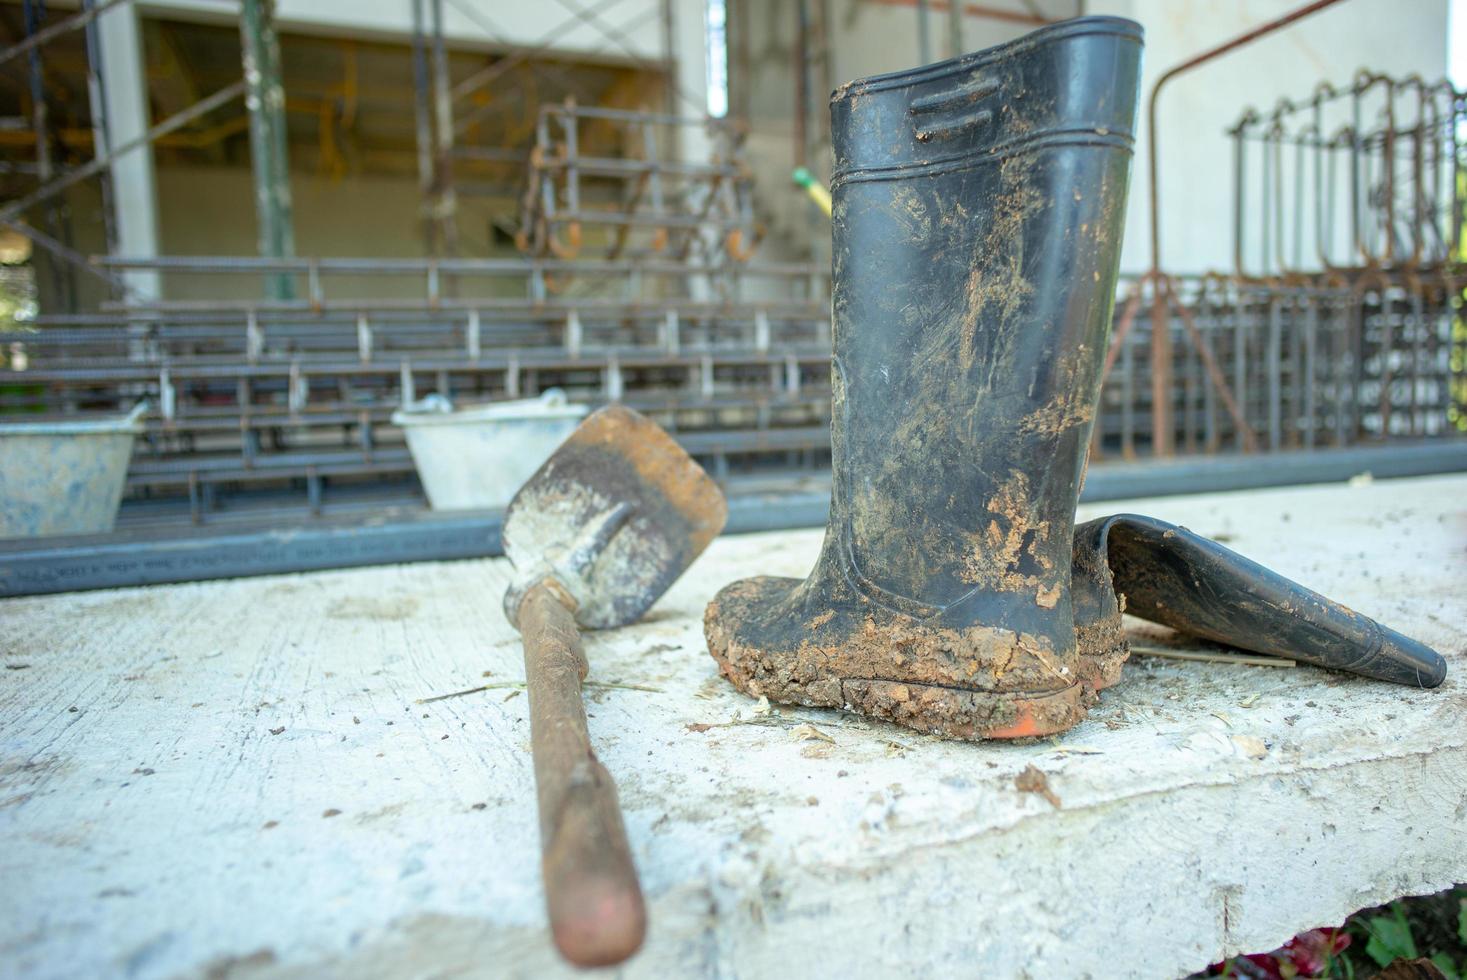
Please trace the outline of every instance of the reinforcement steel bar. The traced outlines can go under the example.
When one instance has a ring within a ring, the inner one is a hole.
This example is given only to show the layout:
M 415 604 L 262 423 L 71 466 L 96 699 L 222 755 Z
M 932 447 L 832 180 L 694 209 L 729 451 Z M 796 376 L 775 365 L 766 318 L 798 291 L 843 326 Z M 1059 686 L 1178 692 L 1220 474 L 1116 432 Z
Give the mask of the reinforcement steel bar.
M 104 53 L 99 24 L 94 19 L 85 24 L 84 33 L 87 56 L 87 87 L 92 119 L 93 152 L 110 153 L 112 128 L 108 86 L 105 80 Z M 119 232 L 115 190 L 111 170 L 104 170 L 100 176 L 99 183 L 104 244 L 108 255 L 118 251 Z M 111 288 L 114 299 L 121 298 L 132 290 L 120 279 Z M 95 12 L 99 5 L 97 0 L 83 0 L 83 11 Z
M 602 226 L 608 228 L 605 257 L 614 259 L 630 252 L 630 232 L 642 229 L 641 252 L 647 256 L 668 255 L 730 267 L 748 260 L 763 232 L 753 215 L 752 178 L 742 155 L 743 132 L 727 121 L 569 104 L 541 106 L 521 210 L 519 240 L 522 250 L 533 256 L 575 257 Z M 582 122 L 590 120 L 613 124 L 625 132 L 620 143 L 633 149 L 633 154 L 619 162 L 580 153 Z M 713 145 L 709 163 L 664 163 L 663 156 L 678 142 L 677 135 L 693 128 L 708 135 Z M 618 202 L 605 210 L 583 205 L 582 184 L 587 177 L 601 177 L 603 189 L 617 179 L 622 182 L 617 191 L 602 194 Z M 795 10 L 803 18 L 807 9 L 802 2 Z M 795 135 L 800 144 L 808 134 L 801 131 Z
M 1234 274 L 1239 277 L 1285 280 L 1318 271 L 1342 282 L 1375 269 L 1442 281 L 1460 277 L 1462 210 L 1467 201 L 1458 132 L 1467 118 L 1467 98 L 1446 80 L 1429 84 L 1415 75 L 1397 79 L 1362 70 L 1348 86 L 1319 85 L 1306 101 L 1283 99 L 1268 113 L 1249 108 L 1229 132 L 1234 140 L 1235 167 L 1234 222 Z M 1255 229 L 1248 220 L 1255 209 L 1259 220 Z
M 425 0 L 410 0 L 412 28 L 411 43 L 414 89 L 414 126 L 417 170 L 424 241 L 427 253 L 431 255 L 437 254 L 435 223 L 431 213 L 433 186 L 433 142 L 426 32 Z
M 476 274 L 527 277 L 539 273 L 568 273 L 620 275 L 636 271 L 675 274 L 688 272 L 711 273 L 722 267 L 717 264 L 698 261 L 684 262 L 656 258 L 613 260 L 561 259 L 548 257 L 502 258 L 406 258 L 286 257 L 208 255 L 200 256 L 95 256 L 92 263 L 109 268 L 197 273 L 230 273 L 250 274 L 285 272 L 307 276 L 313 269 L 321 274 L 374 275 L 383 273 L 421 275 L 435 269 L 460 275 Z M 740 265 L 737 270 L 740 279 L 777 278 L 799 279 L 814 275 L 829 277 L 829 267 L 817 263 L 783 262 Z

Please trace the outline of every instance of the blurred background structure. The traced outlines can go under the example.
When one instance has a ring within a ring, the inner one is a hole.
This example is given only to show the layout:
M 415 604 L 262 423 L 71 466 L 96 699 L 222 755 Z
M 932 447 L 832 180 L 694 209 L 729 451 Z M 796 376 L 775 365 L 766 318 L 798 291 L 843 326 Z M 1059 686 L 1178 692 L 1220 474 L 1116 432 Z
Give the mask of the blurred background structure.
M 1467 100 L 1447 79 L 1448 1 L 1002 0 L 956 5 L 930 0 L 556 0 L 523 5 L 475 0 L 85 0 L 80 4 L 0 2 L 0 352 L 0 418 L 35 420 L 121 413 L 142 397 L 152 404 L 131 465 L 119 529 L 306 520 L 324 514 L 425 506 L 394 411 L 435 391 L 460 404 L 533 396 L 554 385 L 588 405 L 622 400 L 662 422 L 736 494 L 815 488 L 829 459 L 829 220 L 790 175 L 803 166 L 823 185 L 831 172 L 827 95 L 839 82 L 986 47 L 1078 13 L 1131 16 L 1148 31 L 1142 118 L 1112 343 L 1092 457 L 1099 462 L 1355 448 L 1441 459 L 1467 432 L 1467 330 L 1462 319 Z M 1267 465 L 1304 473 L 1293 455 Z

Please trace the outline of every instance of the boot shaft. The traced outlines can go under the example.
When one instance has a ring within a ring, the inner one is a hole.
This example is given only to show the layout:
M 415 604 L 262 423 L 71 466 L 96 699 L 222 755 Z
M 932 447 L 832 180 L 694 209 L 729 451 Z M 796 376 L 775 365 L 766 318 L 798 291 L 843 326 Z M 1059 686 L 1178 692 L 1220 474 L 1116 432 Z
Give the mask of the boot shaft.
M 1112 310 L 1139 81 L 1140 27 L 1116 18 L 1086 18 L 1036 32 L 1013 43 L 924 68 L 852 82 L 833 96 L 834 365 L 832 526 L 826 541 L 859 591 L 896 611 L 961 623 L 991 621 L 997 601 L 1010 628 L 1040 636 L 1069 631 L 1068 578 L 1077 487 L 1098 394 L 1099 372 Z

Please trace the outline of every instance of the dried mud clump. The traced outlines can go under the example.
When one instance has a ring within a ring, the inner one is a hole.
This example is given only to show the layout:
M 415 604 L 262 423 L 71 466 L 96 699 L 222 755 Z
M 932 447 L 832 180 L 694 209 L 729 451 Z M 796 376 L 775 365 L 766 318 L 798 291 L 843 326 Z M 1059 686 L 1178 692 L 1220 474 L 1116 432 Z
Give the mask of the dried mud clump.
M 1094 692 L 1087 680 L 1098 673 L 1078 663 L 1074 650 L 1056 651 L 1035 636 L 992 627 L 946 628 L 876 607 L 830 610 L 812 617 L 798 617 L 798 626 L 778 641 L 761 643 L 741 636 L 740 626 L 790 620 L 781 616 L 780 605 L 800 583 L 796 580 L 764 577 L 739 581 L 722 590 L 705 612 L 705 632 L 711 653 L 724 676 L 748 694 L 780 703 L 842 708 L 927 733 L 962 739 L 1039 736 L 1065 730 L 1080 721 Z
M 1079 654 L 1078 660 L 1082 681 L 1093 690 L 1098 691 L 1112 686 L 1119 681 L 1124 663 L 1130 655 L 1120 612 L 1092 623 L 1076 623 L 1076 637 Z

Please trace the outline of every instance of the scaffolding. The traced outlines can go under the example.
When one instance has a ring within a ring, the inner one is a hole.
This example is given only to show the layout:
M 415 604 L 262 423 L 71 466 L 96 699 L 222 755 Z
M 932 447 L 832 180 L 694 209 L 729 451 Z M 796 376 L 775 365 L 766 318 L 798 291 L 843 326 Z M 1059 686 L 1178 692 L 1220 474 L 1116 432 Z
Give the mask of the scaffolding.
M 607 259 L 661 257 L 700 265 L 697 276 L 705 275 L 708 267 L 742 263 L 750 259 L 762 236 L 753 215 L 753 178 L 742 154 L 743 134 L 735 123 L 722 119 L 698 119 L 652 113 L 567 105 L 541 107 L 522 205 L 518 245 L 527 255 L 572 258 L 582 253 L 583 246 L 596 249 Z M 578 136 L 585 120 L 610 124 L 625 153 L 614 157 L 584 155 Z M 707 133 L 711 150 L 708 160 L 684 161 L 675 159 L 678 131 L 697 127 Z M 585 190 L 585 180 L 600 178 L 595 201 Z

